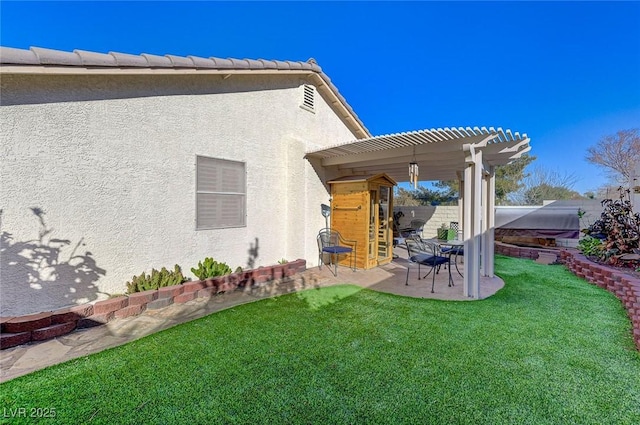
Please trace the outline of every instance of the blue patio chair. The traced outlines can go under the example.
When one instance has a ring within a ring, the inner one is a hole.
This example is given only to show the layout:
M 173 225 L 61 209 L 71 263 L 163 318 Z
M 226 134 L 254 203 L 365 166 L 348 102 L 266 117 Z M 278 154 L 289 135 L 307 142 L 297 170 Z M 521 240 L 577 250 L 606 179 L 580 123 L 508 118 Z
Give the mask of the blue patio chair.
M 334 276 L 337 276 L 338 256 L 348 254 L 350 255 L 350 266 L 352 263 L 352 270 L 356 272 L 357 241 L 345 239 L 337 231 L 326 228 L 320 231 L 317 237 L 317 241 L 319 250 L 319 269 L 324 263 L 324 255 L 328 254 L 330 258 L 330 262 L 329 267 L 333 263 L 335 271 L 333 271 Z
M 438 244 L 427 240 L 422 239 L 416 236 L 405 238 L 408 255 L 408 262 L 406 280 L 405 284 L 408 285 L 409 272 L 411 264 L 418 264 L 418 280 L 426 278 L 432 272 L 432 287 L 431 292 L 434 293 L 435 277 L 442 265 L 447 265 L 449 282 L 448 287 L 454 286 L 450 265 L 451 257 L 442 255 Z M 429 272 L 421 278 L 420 270 L 421 266 L 430 267 Z

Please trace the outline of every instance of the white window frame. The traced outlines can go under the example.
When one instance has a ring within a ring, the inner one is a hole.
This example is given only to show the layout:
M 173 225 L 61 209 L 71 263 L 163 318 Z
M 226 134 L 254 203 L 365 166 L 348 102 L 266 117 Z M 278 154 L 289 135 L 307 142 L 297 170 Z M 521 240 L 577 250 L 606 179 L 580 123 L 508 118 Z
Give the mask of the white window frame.
M 195 190 L 196 194 L 195 199 L 195 230 L 206 230 L 232 228 L 246 227 L 247 219 L 247 186 L 246 163 L 247 162 L 241 161 L 230 160 L 202 155 L 196 155 L 195 165 L 196 177 L 196 185 Z M 199 167 L 200 158 L 207 160 L 211 160 L 223 163 L 230 163 L 241 164 L 244 178 L 243 185 L 243 192 L 236 192 L 220 190 L 221 191 L 214 191 L 200 190 L 199 187 L 200 176 Z M 241 214 L 242 219 L 242 223 L 227 225 L 213 224 L 215 225 L 203 225 L 198 222 L 199 212 L 198 201 L 199 195 L 206 195 L 233 196 L 242 198 L 242 208 L 243 210 Z

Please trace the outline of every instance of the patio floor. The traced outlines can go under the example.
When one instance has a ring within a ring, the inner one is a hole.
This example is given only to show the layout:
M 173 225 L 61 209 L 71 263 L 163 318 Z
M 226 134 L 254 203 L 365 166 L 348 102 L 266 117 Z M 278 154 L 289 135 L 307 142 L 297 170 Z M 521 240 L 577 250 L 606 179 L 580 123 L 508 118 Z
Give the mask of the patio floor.
M 396 247 L 393 252 L 397 257 L 390 263 L 373 269 L 353 271 L 346 267 L 339 267 L 337 277 L 334 276 L 328 266 L 323 266 L 320 270 L 316 267 L 309 270 L 318 272 L 319 280 L 326 284 L 351 283 L 377 291 L 412 297 L 433 299 L 467 301 L 473 301 L 473 299 L 463 295 L 463 279 L 453 266 L 452 275 L 454 286 L 448 287 L 448 271 L 443 269 L 437 274 L 435 280 L 434 293 L 431 293 L 432 276 L 430 275 L 425 279 L 418 280 L 417 265 L 412 264 L 408 281 L 409 285 L 405 285 L 408 264 L 406 248 Z M 491 278 L 480 276 L 480 299 L 486 298 L 494 294 L 504 286 L 504 282 L 498 277 Z M 463 272 L 462 257 L 458 261 L 458 268 Z M 422 274 L 426 273 L 429 269 L 421 268 Z

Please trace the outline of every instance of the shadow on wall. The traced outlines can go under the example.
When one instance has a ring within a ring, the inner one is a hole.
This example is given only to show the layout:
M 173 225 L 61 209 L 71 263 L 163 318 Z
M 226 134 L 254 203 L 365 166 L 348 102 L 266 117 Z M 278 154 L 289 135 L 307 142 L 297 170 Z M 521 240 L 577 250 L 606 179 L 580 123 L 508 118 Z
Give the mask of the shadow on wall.
M 217 75 L 158 75 L 153 80 L 143 75 L 120 75 L 116 76 L 98 75 L 83 75 L 82 77 L 67 75 L 23 75 L 3 77 L 3 106 L 14 105 L 91 101 L 114 99 L 128 99 L 149 97 L 199 95 L 290 89 L 299 87 L 300 83 L 298 77 L 281 75 L 268 80 L 268 86 L 265 86 L 265 79 L 252 75 L 235 74 L 234 78 L 227 79 Z
M 312 167 L 318 178 L 325 188 L 327 194 L 331 194 L 331 189 L 329 184 L 327 182 L 333 179 L 326 174 L 331 174 L 331 176 L 336 177 L 338 176 L 337 173 L 328 173 L 326 169 L 322 166 L 322 162 L 320 159 L 314 158 L 305 157 Z
M 255 267 L 256 261 L 259 255 L 259 240 L 256 236 L 255 241 L 255 243 L 251 243 L 248 252 L 247 269 L 254 269 Z
M 39 225 L 38 238 L 24 241 L 16 240 L 12 234 L 2 229 L 2 210 L 0 210 L 0 276 L 2 301 L 0 305 L 0 316 L 6 317 L 48 311 L 72 305 L 96 300 L 100 293 L 95 284 L 100 277 L 106 275 L 106 271 L 98 267 L 90 251 L 81 252 L 85 245 L 82 238 L 73 246 L 71 240 L 52 238 L 54 229 L 47 227 L 42 209 L 33 206 L 31 211 Z M 71 252 L 65 254 L 71 248 Z

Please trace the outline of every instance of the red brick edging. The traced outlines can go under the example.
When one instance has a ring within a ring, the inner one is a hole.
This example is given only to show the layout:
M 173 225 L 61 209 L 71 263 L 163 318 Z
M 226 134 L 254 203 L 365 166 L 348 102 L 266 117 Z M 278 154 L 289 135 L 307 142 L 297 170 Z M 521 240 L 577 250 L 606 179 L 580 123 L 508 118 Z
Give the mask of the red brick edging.
M 558 261 L 563 264 L 575 275 L 612 293 L 618 298 L 628 314 L 632 323 L 632 334 L 636 347 L 640 352 L 640 279 L 625 274 L 616 269 L 590 261 L 578 250 L 569 248 L 555 249 L 542 249 L 519 247 L 495 242 L 495 252 L 501 254 L 514 257 L 537 259 L 540 253 L 552 253 L 559 256 Z
M 15 317 L 0 317 L 0 350 L 35 341 L 46 340 L 69 333 L 74 330 L 102 325 L 115 318 L 123 318 L 138 315 L 147 309 L 159 309 L 175 303 L 179 304 L 198 298 L 206 298 L 242 287 L 252 286 L 294 275 L 306 270 L 306 260 L 300 259 L 291 262 L 239 272 L 229 275 L 203 281 L 189 281 L 182 284 L 141 292 L 97 302 L 93 304 L 84 304 L 48 312 Z

